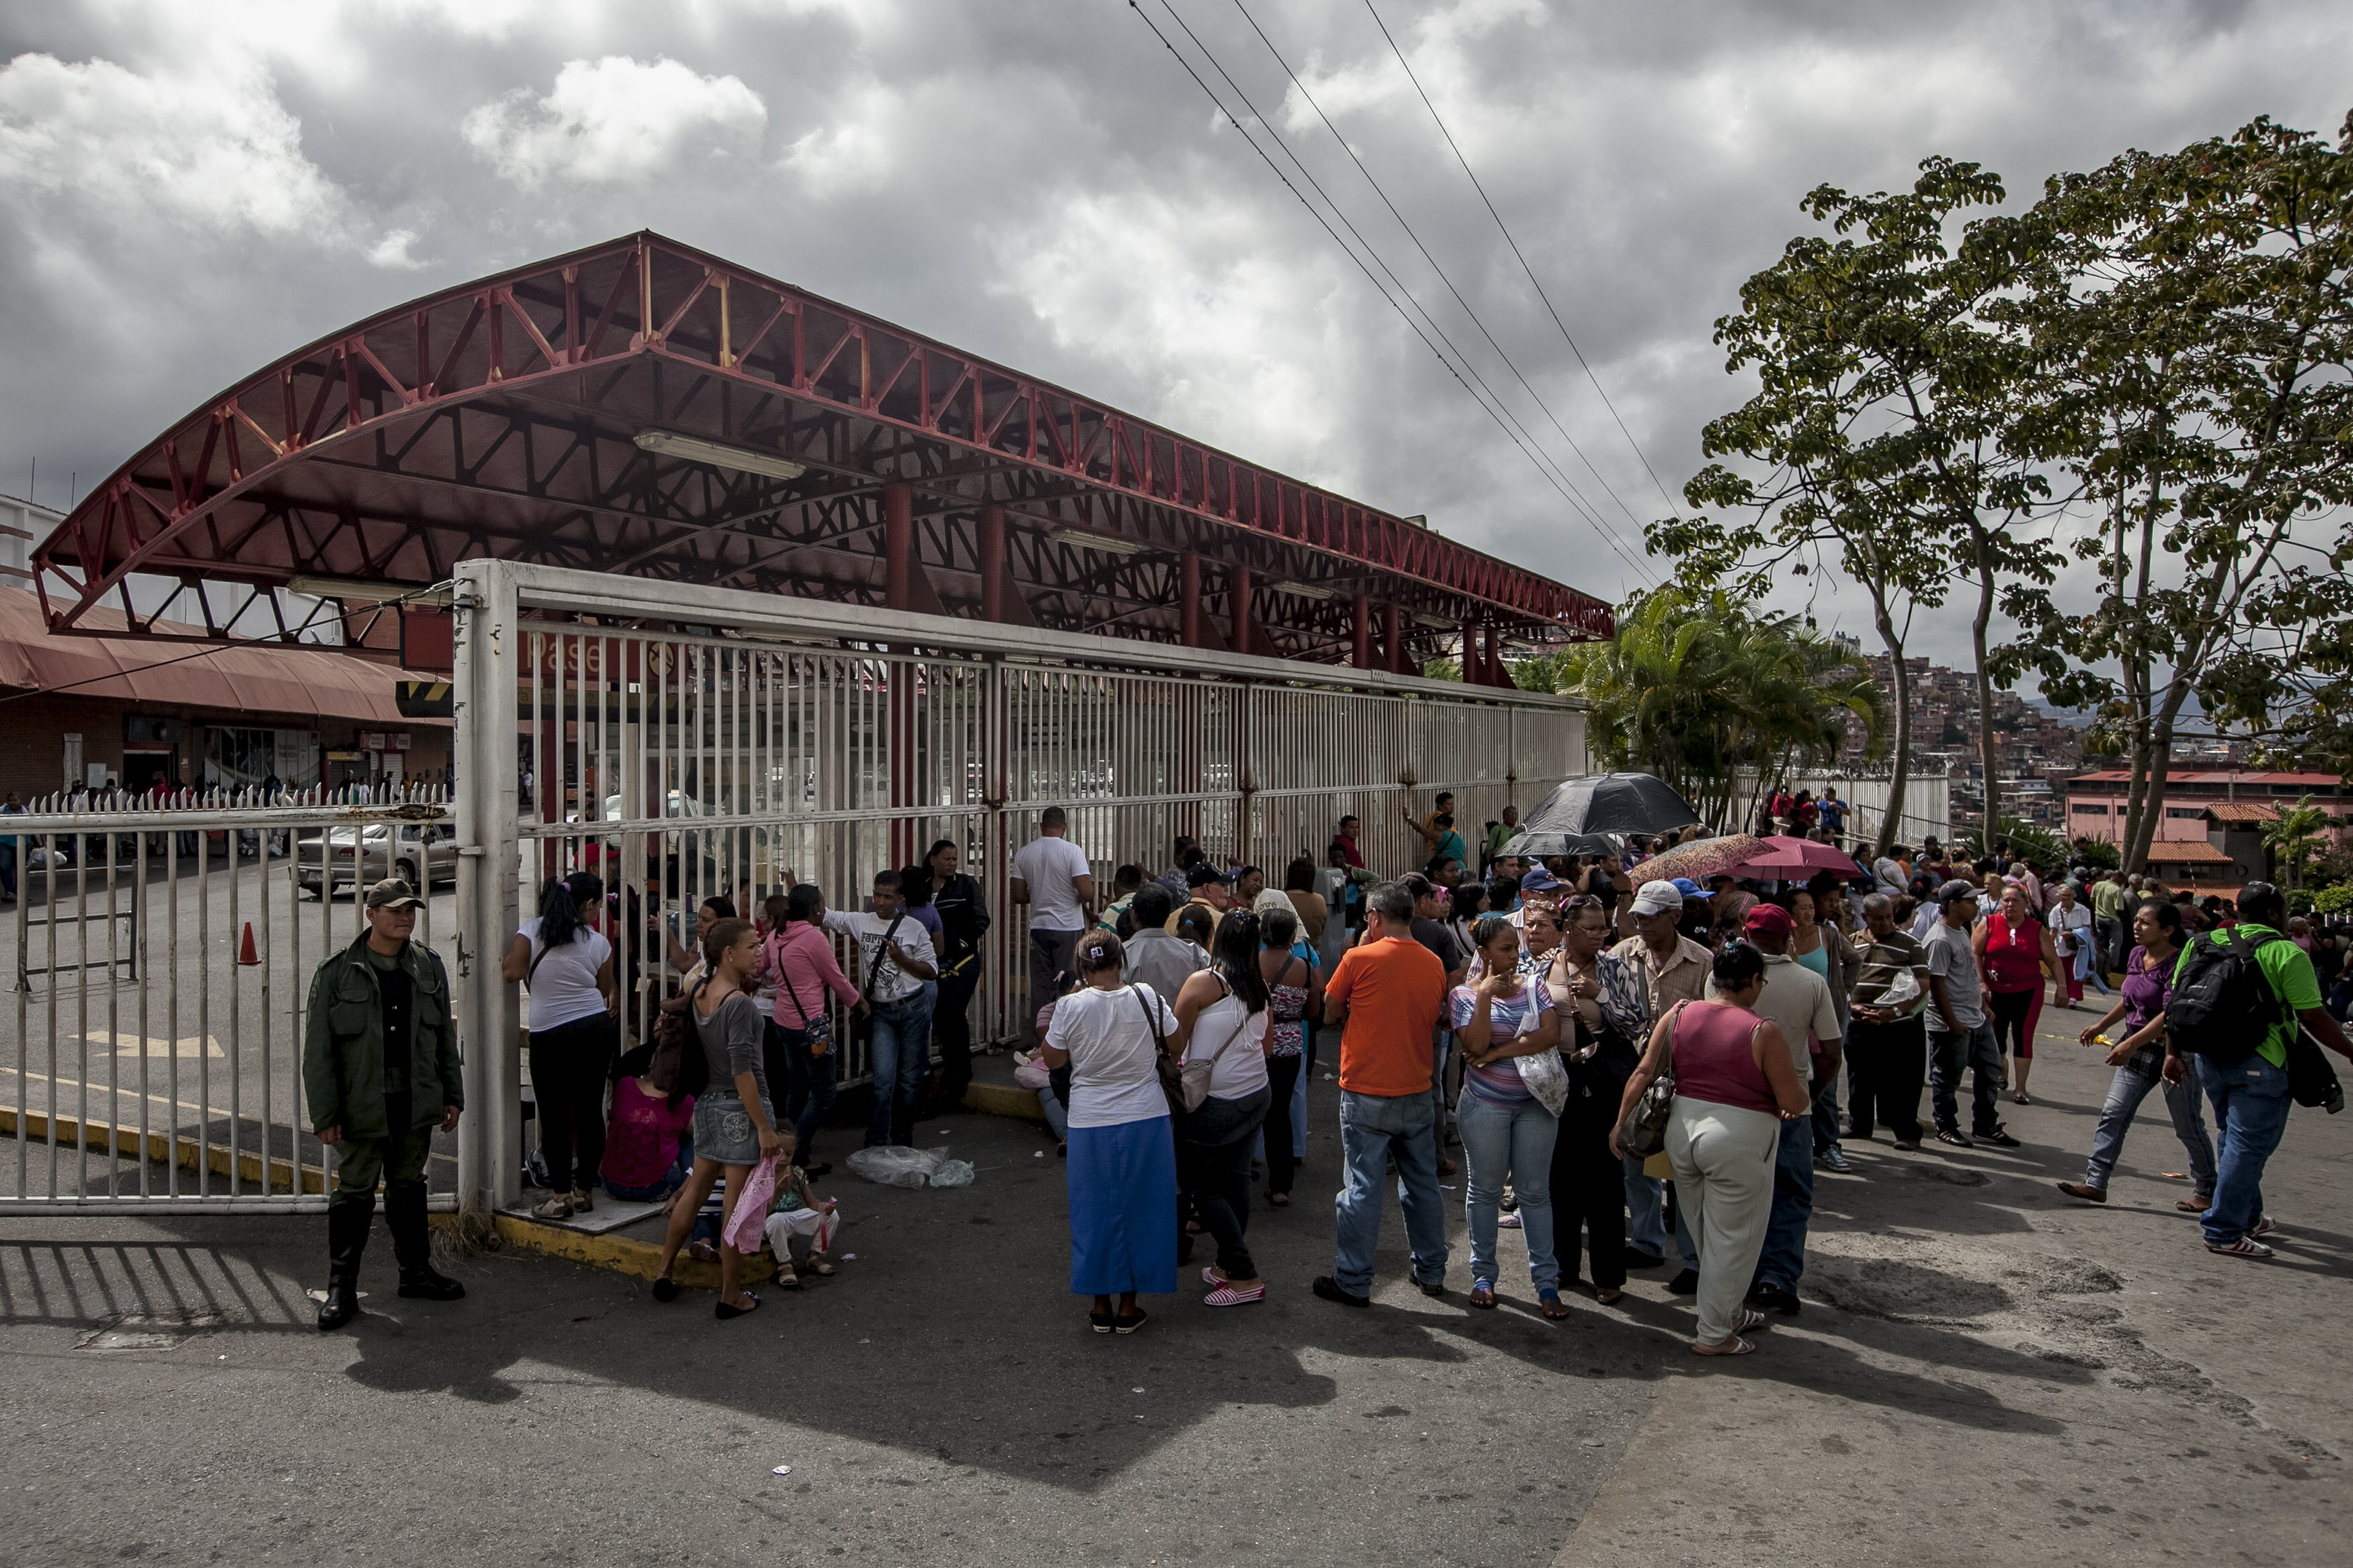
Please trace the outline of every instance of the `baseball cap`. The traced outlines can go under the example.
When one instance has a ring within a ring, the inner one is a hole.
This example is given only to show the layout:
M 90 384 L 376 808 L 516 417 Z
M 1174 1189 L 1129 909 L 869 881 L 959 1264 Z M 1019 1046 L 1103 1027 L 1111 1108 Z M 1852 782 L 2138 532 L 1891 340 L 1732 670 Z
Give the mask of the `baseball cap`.
M 1550 870 L 1540 865 L 1524 875 L 1520 882 L 1520 888 L 1523 892 L 1539 892 L 1556 889 L 1565 885 Z
M 1198 888 L 1212 883 L 1228 884 L 1231 879 L 1228 875 L 1205 859 L 1195 864 L 1187 873 L 1187 883 L 1188 889 Z
M 1637 890 L 1632 906 L 1632 912 L 1638 916 L 1651 916 L 1671 910 L 1681 910 L 1684 897 L 1672 881 L 1653 880 L 1642 884 Z
M 1968 898 L 1974 900 L 1978 895 L 1978 889 L 1968 880 L 1957 879 L 1945 883 L 1937 889 L 1936 898 L 1939 905 L 1945 905 L 1962 898 Z
M 1777 905 L 1760 902 L 1750 910 L 1745 918 L 1744 928 L 1747 933 L 1778 936 L 1788 935 L 1793 931 L 1794 923 L 1788 911 Z
M 1672 880 L 1672 885 L 1682 896 L 1685 901 L 1711 901 L 1714 894 L 1689 878 L 1679 878 Z
M 369 910 L 413 908 L 423 908 L 423 901 L 416 896 L 410 884 L 405 879 L 391 878 L 379 880 L 372 885 L 365 895 L 364 907 Z

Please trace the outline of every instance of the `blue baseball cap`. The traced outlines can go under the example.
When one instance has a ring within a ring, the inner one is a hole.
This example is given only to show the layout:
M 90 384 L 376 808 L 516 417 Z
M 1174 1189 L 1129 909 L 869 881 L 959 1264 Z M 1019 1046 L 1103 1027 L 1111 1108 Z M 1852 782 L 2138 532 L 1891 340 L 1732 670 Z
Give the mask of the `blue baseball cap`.
M 1686 878 L 1673 879 L 1672 885 L 1686 901 L 1709 901 L 1713 895 L 1693 879 Z

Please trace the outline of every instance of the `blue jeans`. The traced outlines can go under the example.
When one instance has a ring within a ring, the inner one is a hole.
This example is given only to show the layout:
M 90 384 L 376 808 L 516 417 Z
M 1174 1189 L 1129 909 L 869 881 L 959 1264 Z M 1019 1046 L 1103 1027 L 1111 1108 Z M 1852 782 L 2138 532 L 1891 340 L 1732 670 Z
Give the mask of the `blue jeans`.
M 2153 1089 L 2161 1088 L 2176 1134 L 2187 1152 L 2197 1198 L 2211 1204 L 2216 1185 L 2215 1150 L 2202 1121 L 2200 1089 L 2194 1075 L 2179 1086 L 2163 1082 L 2158 1077 L 2120 1066 L 2116 1071 L 2098 1118 L 2084 1184 L 2105 1192 L 2127 1131 L 2141 1103 Z
M 896 1002 L 873 1006 L 870 1063 L 874 1101 L 866 1139 L 867 1146 L 911 1143 L 917 1106 L 930 1069 L 929 1049 L 930 1026 L 937 993 L 936 982 L 924 982 L 919 990 Z
M 1794 1292 L 1803 1273 L 1805 1243 L 1813 1205 L 1814 1176 L 1812 1118 L 1809 1116 L 1781 1121 L 1776 1158 L 1771 1211 L 1756 1278 L 1757 1284 L 1778 1286 Z
M 693 1162 L 693 1141 L 691 1135 L 681 1139 L 677 1158 L 670 1169 L 653 1184 L 639 1188 L 617 1184 L 607 1176 L 602 1178 L 602 1184 L 609 1194 L 618 1200 L 633 1202 L 651 1202 L 667 1200 L 682 1185 L 691 1173 Z
M 1336 1253 L 1333 1277 L 1337 1285 L 1355 1295 L 1369 1295 L 1384 1205 L 1385 1163 L 1394 1158 L 1400 1186 L 1400 1201 L 1416 1279 L 1433 1282 L 1443 1279 L 1448 1255 L 1443 1212 L 1436 1174 L 1437 1140 L 1432 1098 L 1426 1090 L 1393 1098 L 1342 1091 L 1341 1136 L 1345 1182 L 1335 1198 Z
M 2211 1244 L 2225 1245 L 2242 1238 L 2263 1214 L 2260 1184 L 2265 1163 L 2281 1140 L 2292 1104 L 2287 1072 L 2252 1054 L 2242 1062 L 2224 1068 L 2204 1057 L 2194 1058 L 2200 1082 L 2212 1105 L 2220 1139 L 2217 1175 L 2211 1205 L 2200 1218 L 2204 1236 Z
M 811 1166 L 815 1133 L 830 1113 L 837 1098 L 839 1052 L 838 1043 L 828 1039 L 825 1052 L 812 1054 L 804 1031 L 780 1030 L 786 1043 L 787 1066 L 786 1115 L 795 1122 L 797 1136 L 796 1161 L 806 1168 Z
M 1624 1160 L 1624 1189 L 1628 1211 L 1628 1246 L 1664 1258 L 1669 1240 L 1664 1222 L 1663 1180 L 1642 1174 L 1643 1161 L 1627 1155 Z
M 1971 1133 L 1976 1136 L 1990 1135 L 2000 1124 L 1996 1106 L 2001 1066 L 2000 1053 L 1990 1023 L 1981 1023 L 1958 1035 L 1930 1030 L 1930 1086 L 1934 1121 L 1937 1131 L 1957 1131 L 1959 1083 L 1964 1070 L 1974 1071 Z
M 1497 1279 L 1496 1245 L 1502 1190 L 1507 1180 L 1515 1186 L 1533 1286 L 1539 1292 L 1556 1290 L 1559 1279 L 1549 1180 L 1553 1152 L 1561 1123 L 1535 1100 L 1517 1108 L 1498 1105 L 1466 1089 L 1457 1103 L 1456 1127 L 1467 1157 L 1466 1209 L 1471 1247 L 1471 1271 L 1474 1281 Z

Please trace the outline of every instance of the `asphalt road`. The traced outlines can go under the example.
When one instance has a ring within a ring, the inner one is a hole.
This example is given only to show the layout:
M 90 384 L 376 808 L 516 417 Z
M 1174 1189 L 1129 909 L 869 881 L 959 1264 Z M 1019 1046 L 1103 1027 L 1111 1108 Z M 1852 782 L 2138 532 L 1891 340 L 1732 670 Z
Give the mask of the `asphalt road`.
M 2182 1164 L 2162 1120 L 2137 1127 L 2106 1210 L 2071 1206 L 2049 1184 L 2077 1173 L 2105 1072 L 2052 1041 L 2035 1078 L 2045 1103 L 2010 1111 L 2026 1150 L 1901 1156 L 1883 1144 L 1858 1151 L 1859 1175 L 1825 1178 L 1805 1313 L 1739 1363 L 1688 1356 L 1689 1310 L 1649 1275 L 1613 1310 L 1580 1298 L 1565 1325 L 1538 1320 L 1507 1240 L 1504 1310 L 1468 1312 L 1459 1244 L 1446 1300 L 1410 1289 L 1394 1217 L 1375 1310 L 1346 1311 L 1306 1293 L 1330 1258 L 1331 1086 L 1317 1084 L 1316 1137 L 1293 1209 L 1255 1213 L 1251 1239 L 1276 1289 L 1266 1306 L 1212 1313 L 1189 1283 L 1132 1340 L 1092 1336 L 1068 1295 L 1062 1170 L 1034 1127 L 963 1115 L 923 1130 L 981 1167 L 971 1189 L 908 1193 L 830 1178 L 848 1214 L 840 1276 L 720 1324 L 701 1293 L 661 1307 L 636 1281 L 511 1252 L 448 1260 L 471 1294 L 451 1307 L 397 1300 L 380 1230 L 354 1330 L 319 1336 L 304 1290 L 324 1274 L 320 1221 L 56 1219 L 8 1221 L 0 1247 L 0 1346 L 9 1386 L 5 1486 L 24 1491 L 0 1563 L 418 1561 L 976 1563 L 2340 1563 L 2353 1406 L 2336 1340 L 2353 1300 L 2353 1237 L 2342 1221 L 2353 1129 L 2298 1111 L 2270 1184 L 2282 1261 L 2257 1267 L 2204 1254 L 2164 1172 Z

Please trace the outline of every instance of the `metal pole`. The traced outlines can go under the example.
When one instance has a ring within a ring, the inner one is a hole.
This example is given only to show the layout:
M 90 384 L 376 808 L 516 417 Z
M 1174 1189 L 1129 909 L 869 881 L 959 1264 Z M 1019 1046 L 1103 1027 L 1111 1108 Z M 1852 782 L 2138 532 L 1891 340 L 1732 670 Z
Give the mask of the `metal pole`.
M 509 563 L 470 560 L 458 567 L 454 682 L 460 914 L 456 968 L 460 1043 L 468 1110 L 459 1138 L 459 1199 L 462 1211 L 480 1220 L 520 1198 L 519 1020 L 514 989 L 499 981 L 496 967 L 502 934 L 516 923 L 514 883 L 520 847 L 515 826 L 518 807 L 517 688 L 520 652 L 513 574 Z

